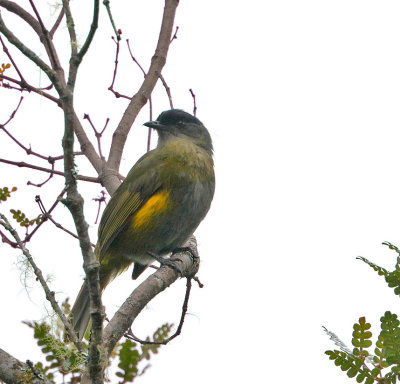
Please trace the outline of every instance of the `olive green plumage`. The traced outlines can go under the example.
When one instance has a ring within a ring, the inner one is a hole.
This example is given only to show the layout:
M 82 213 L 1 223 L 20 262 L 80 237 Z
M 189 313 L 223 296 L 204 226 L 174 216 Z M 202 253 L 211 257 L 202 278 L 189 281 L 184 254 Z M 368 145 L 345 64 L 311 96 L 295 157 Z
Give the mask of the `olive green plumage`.
M 156 129 L 159 137 L 158 147 L 142 156 L 129 172 L 126 178 L 113 195 L 105 209 L 98 230 L 98 240 L 95 251 L 96 255 L 100 262 L 100 284 L 102 291 L 111 280 L 124 271 L 134 262 L 132 278 L 136 279 L 145 268 L 154 261 L 148 252 L 163 256 L 180 247 L 193 233 L 208 211 L 214 194 L 215 182 L 212 153 L 212 143 L 208 131 L 197 118 L 183 111 L 174 109 L 162 113 L 156 120 L 144 125 Z M 86 330 L 90 317 L 88 287 L 84 282 L 71 312 L 73 324 L 81 339 Z

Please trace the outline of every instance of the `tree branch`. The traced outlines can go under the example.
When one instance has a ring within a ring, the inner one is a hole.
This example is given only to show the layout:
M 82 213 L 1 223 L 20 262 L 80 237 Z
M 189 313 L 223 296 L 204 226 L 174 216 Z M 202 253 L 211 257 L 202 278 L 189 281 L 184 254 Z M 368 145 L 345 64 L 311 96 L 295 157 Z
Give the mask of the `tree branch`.
M 32 8 L 38 20 L 40 28 L 40 32 L 39 37 L 46 51 L 51 63 L 53 69 L 58 72 L 62 72 L 62 68 L 55 48 L 51 39 L 49 32 L 46 28 L 34 3 L 33 0 L 29 0 Z M 58 80 L 64 80 L 59 77 Z M 53 84 L 57 87 L 56 83 Z
M 72 55 L 76 55 L 77 53 L 77 41 L 75 29 L 75 25 L 71 11 L 68 0 L 62 0 L 64 12 L 65 12 L 68 31 L 70 36 L 70 43 Z
M 83 60 L 82 59 L 88 50 L 93 40 L 96 31 L 98 26 L 99 10 L 99 0 L 94 0 L 94 4 L 93 17 L 91 25 L 90 30 L 86 39 L 86 40 L 78 54 L 80 60 Z
M 43 91 L 42 89 L 34 87 L 23 81 L 20 81 L 1 74 L 0 75 L 0 79 L 3 79 L 19 85 L 22 88 L 17 90 L 21 91 L 26 90 L 26 91 L 31 92 L 31 91 L 50 100 L 54 102 L 59 106 L 60 106 L 60 100 L 57 98 Z M 4 83 L 3 85 L 4 88 L 8 88 Z
M 54 79 L 54 75 L 50 67 L 42 60 L 31 50 L 22 43 L 6 26 L 0 12 L 0 32 L 6 37 L 8 41 L 12 44 L 23 54 L 30 60 L 36 64 L 40 69 L 45 72 L 51 81 L 55 80 Z M 5 0 L 0 0 L 1 2 Z
M 177 271 L 167 266 L 163 266 L 150 276 L 133 291 L 114 316 L 104 330 L 104 343 L 109 355 L 119 340 L 130 327 L 135 319 L 147 304 L 157 295 L 178 279 L 179 275 Z M 200 260 L 196 259 L 194 263 L 192 256 L 185 252 L 180 252 L 173 255 L 171 259 L 177 263 L 184 277 L 193 277 L 197 272 Z M 196 249 L 197 244 L 196 239 L 192 236 L 183 247 L 188 247 Z
M 0 6 L 15 14 L 25 21 L 28 25 L 32 27 L 32 28 L 39 37 L 41 33 L 40 29 L 40 26 L 37 20 L 28 12 L 17 4 L 11 1 L 5 0 L 0 0 Z
M 82 351 L 82 345 L 73 328 L 70 322 L 68 321 L 57 302 L 55 299 L 55 295 L 54 291 L 51 291 L 46 281 L 43 276 L 42 272 L 36 264 L 33 259 L 29 251 L 25 246 L 19 236 L 17 231 L 12 227 L 5 216 L 0 213 L 0 224 L 10 233 L 17 243 L 19 248 L 23 253 L 33 269 L 36 277 L 39 281 L 45 293 L 47 299 L 50 303 L 53 309 L 58 315 L 64 326 L 71 340 L 72 340 L 79 351 Z
M 17 162 L 0 158 L 0 162 L 19 167 L 30 168 L 36 170 L 61 176 L 65 176 L 65 173 L 60 171 L 50 169 L 23 162 Z M 99 183 L 99 179 L 95 177 L 84 176 L 80 175 L 76 175 L 76 179 L 79 180 L 97 183 Z
M 59 15 L 56 21 L 51 29 L 49 33 L 51 38 L 52 40 L 54 36 L 54 35 L 58 28 L 61 23 L 62 20 L 65 14 L 65 12 L 64 7 L 61 7 L 61 10 Z
M 8 384 L 18 384 L 23 382 L 23 377 L 29 373 L 31 369 L 27 364 L 23 363 L 17 359 L 0 348 L 0 380 Z M 43 378 L 34 377 L 30 378 L 30 383 L 35 384 L 52 384 L 47 378 L 43 376 Z
M 131 127 L 141 109 L 147 102 L 159 78 L 157 73 L 161 73 L 162 69 L 165 64 L 168 51 L 170 44 L 176 9 L 179 2 L 178 0 L 165 0 L 165 5 L 160 34 L 155 52 L 152 58 L 150 67 L 146 77 L 137 93 L 133 97 L 126 110 L 113 136 L 110 152 L 107 164 L 111 169 L 118 170 L 119 168 L 124 146 Z
M 101 353 L 102 345 L 102 325 L 104 317 L 99 280 L 99 262 L 96 258 L 92 249 L 88 231 L 88 225 L 85 219 L 83 206 L 84 201 L 77 189 L 73 151 L 74 135 L 74 126 L 76 123 L 76 118 L 72 103 L 72 94 L 66 90 L 63 99 L 63 106 L 65 122 L 65 130 L 62 143 L 64 154 L 64 167 L 67 195 L 65 203 L 72 215 L 79 238 L 79 242 L 84 262 L 84 268 L 86 275 L 89 289 L 92 325 L 92 335 L 91 342 L 89 346 L 89 352 L 88 371 L 93 384 L 103 384 L 103 366 L 105 355 Z

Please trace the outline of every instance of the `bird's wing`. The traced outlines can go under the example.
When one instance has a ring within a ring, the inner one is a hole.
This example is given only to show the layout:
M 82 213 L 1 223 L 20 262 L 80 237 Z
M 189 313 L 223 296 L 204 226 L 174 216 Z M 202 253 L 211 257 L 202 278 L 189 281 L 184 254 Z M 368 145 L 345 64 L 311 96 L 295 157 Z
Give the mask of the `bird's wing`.
M 146 156 L 142 157 L 129 173 L 123 184 L 126 184 L 122 187 L 118 188 L 110 200 L 105 209 L 99 226 L 97 250 L 101 261 L 102 256 L 116 236 L 129 224 L 132 217 L 154 193 L 161 189 L 162 183 L 156 168 L 153 163 L 150 151 Z

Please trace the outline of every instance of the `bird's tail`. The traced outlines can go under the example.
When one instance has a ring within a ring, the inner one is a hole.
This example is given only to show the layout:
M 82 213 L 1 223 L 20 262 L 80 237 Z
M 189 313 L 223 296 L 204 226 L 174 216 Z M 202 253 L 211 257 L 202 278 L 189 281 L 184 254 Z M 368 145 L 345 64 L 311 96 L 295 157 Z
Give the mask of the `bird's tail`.
M 76 299 L 72 309 L 70 317 L 72 325 L 80 340 L 82 340 L 89 324 L 90 318 L 90 300 L 88 286 L 87 282 L 85 281 L 82 286 Z

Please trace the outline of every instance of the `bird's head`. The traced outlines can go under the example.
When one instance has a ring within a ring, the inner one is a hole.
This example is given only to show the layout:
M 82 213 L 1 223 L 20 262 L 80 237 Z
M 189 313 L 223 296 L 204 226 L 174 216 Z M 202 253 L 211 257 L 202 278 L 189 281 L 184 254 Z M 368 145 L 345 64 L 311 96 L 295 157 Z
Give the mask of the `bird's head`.
M 167 142 L 179 138 L 187 139 L 191 141 L 208 152 L 212 153 L 213 147 L 211 138 L 209 132 L 201 122 L 201 121 L 194 116 L 182 110 L 176 109 L 171 109 L 161 113 L 155 121 L 150 121 L 144 124 L 146 126 L 154 129 L 157 131 L 159 138 L 158 146 L 162 146 Z

